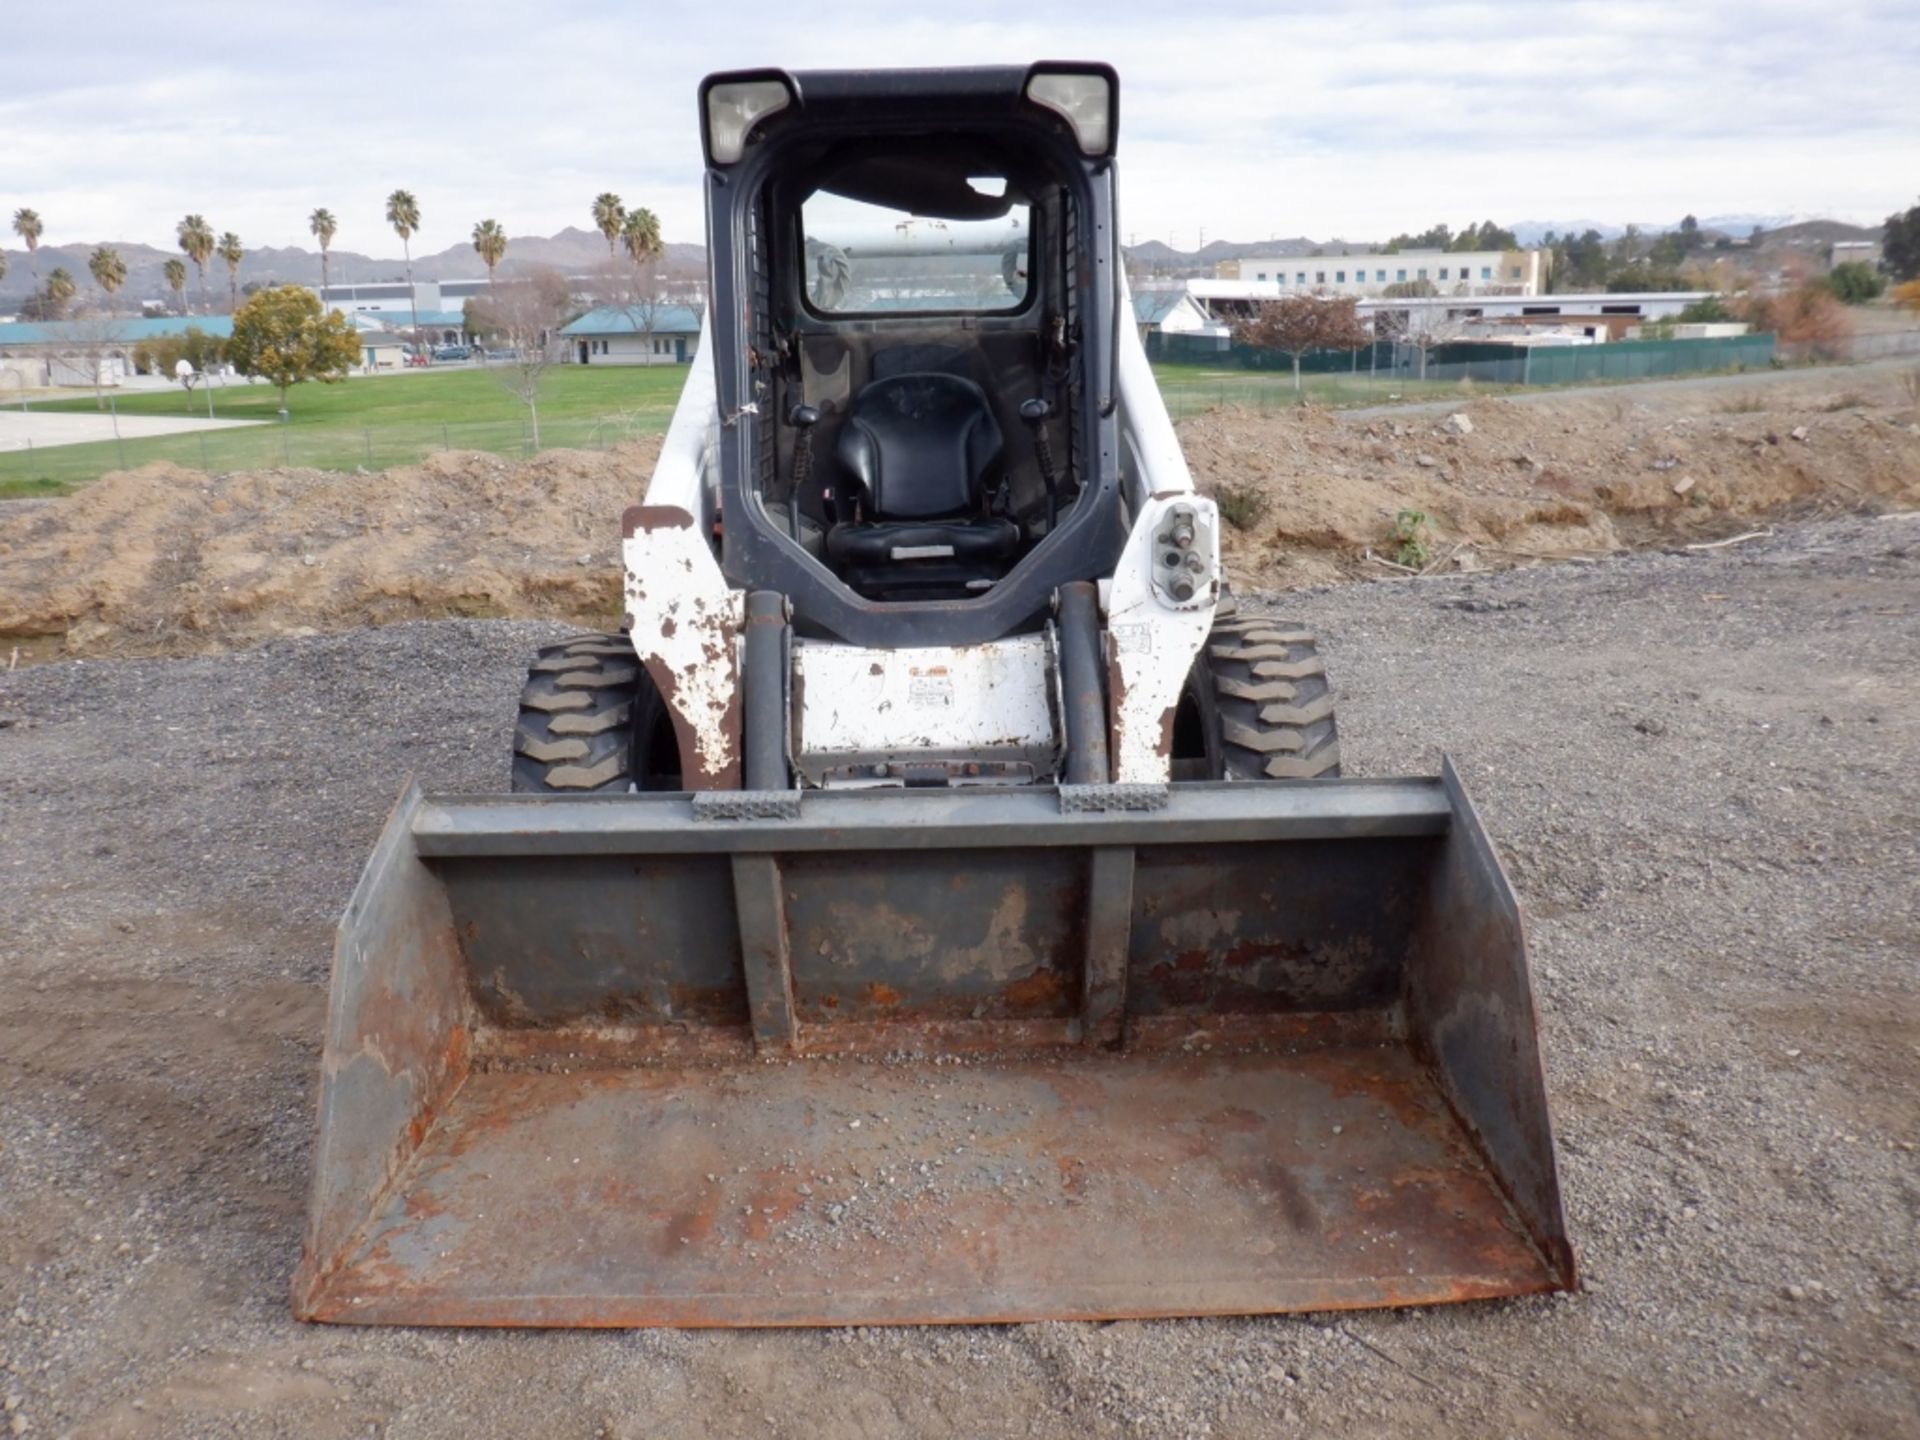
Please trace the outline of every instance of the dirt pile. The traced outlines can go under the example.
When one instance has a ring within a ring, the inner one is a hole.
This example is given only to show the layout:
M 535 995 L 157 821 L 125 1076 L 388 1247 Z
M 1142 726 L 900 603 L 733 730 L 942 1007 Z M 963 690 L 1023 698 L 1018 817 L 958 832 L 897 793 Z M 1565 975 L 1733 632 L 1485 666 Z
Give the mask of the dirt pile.
M 36 653 L 179 654 L 224 649 L 278 634 L 333 630 L 416 618 L 534 616 L 603 624 L 619 612 L 619 516 L 642 494 L 659 445 L 648 439 L 605 452 L 551 451 L 521 463 L 482 453 L 450 452 L 383 473 L 335 473 L 298 469 L 207 475 L 162 463 L 110 475 L 63 500 L 0 513 L 0 635 Z
M 1266 412 L 1219 410 L 1183 422 L 1179 432 L 1199 485 L 1222 502 L 1227 565 L 1243 588 L 1284 588 L 1410 568 L 1483 569 L 1731 534 L 1770 516 L 1920 507 L 1920 397 L 1899 371 L 1868 368 L 1516 397 L 1342 414 L 1312 407 Z M 16 644 L 28 660 L 67 654 L 187 654 L 225 649 L 278 635 L 441 617 L 516 617 L 605 624 L 619 615 L 618 516 L 643 493 L 659 446 L 653 439 L 602 452 L 552 451 L 525 462 L 459 451 L 383 473 L 276 470 L 210 476 L 164 464 L 107 476 L 66 499 L 0 505 L 0 666 Z
M 1599 396 L 1466 400 L 1452 410 L 1345 415 L 1313 407 L 1275 412 L 1217 411 L 1184 422 L 1180 436 L 1198 484 L 1222 503 L 1228 568 L 1245 587 L 1287 587 L 1392 571 L 1379 560 L 1478 569 L 1726 535 L 1764 516 L 1909 508 L 1920 503 L 1920 412 L 1890 383 L 1876 391 L 1829 380 L 1823 389 L 1795 384 L 1779 395 L 1737 388 L 1688 391 L 1623 390 Z

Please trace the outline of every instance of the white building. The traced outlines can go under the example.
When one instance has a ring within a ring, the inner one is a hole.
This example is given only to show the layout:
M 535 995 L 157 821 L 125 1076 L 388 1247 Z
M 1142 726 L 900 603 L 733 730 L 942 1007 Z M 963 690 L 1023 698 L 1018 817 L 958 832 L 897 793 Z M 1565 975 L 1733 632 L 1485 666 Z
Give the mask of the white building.
M 416 312 L 423 341 L 430 345 L 452 345 L 466 342 L 464 300 L 485 289 L 485 281 L 416 281 L 410 286 L 405 282 L 380 282 L 333 285 L 317 290 L 324 305 L 357 321 L 373 316 L 381 327 L 403 334 L 412 328 Z
M 1440 296 L 1537 295 L 1547 287 L 1548 252 L 1536 250 L 1449 252 L 1437 250 L 1405 250 L 1393 253 L 1367 251 L 1314 256 L 1254 257 L 1221 262 L 1216 268 L 1217 279 L 1276 284 L 1283 293 L 1312 293 L 1369 298 L 1385 295 L 1390 287 L 1409 286 L 1417 293 Z
M 1356 301 L 1358 318 L 1372 324 L 1382 339 L 1417 336 L 1444 339 L 1530 332 L 1599 341 L 1618 340 L 1644 321 L 1669 320 L 1712 291 L 1395 297 L 1369 297 Z M 1210 337 L 1223 349 L 1228 346 L 1233 323 L 1251 315 L 1261 304 L 1301 293 L 1275 280 L 1190 279 L 1141 289 L 1134 297 L 1135 316 L 1143 331 Z
M 638 365 L 683 364 L 691 360 L 696 352 L 701 322 L 700 312 L 686 305 L 648 305 L 598 307 L 563 328 L 560 333 L 564 347 L 562 359 L 568 363 Z

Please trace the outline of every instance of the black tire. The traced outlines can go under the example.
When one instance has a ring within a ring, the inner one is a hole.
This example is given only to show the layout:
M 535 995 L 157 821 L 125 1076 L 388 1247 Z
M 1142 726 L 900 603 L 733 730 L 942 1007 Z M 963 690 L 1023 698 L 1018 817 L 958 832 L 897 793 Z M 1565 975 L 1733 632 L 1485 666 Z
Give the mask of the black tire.
M 1312 634 L 1294 622 L 1262 616 L 1242 616 L 1223 605 L 1202 654 L 1196 658 L 1175 724 L 1173 779 L 1273 780 L 1338 777 L 1341 772 L 1332 693 Z
M 668 713 L 625 634 L 585 634 L 541 649 L 532 664 L 521 698 L 513 744 L 511 790 L 521 793 L 587 794 L 679 789 L 677 748 Z

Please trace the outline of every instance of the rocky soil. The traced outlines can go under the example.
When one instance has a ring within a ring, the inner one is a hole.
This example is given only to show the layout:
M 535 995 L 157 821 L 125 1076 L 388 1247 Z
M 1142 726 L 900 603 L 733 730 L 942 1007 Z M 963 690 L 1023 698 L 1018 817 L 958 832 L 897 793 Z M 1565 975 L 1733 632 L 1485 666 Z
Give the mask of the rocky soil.
M 13 1434 L 92 1437 L 1321 1436 L 1900 1436 L 1920 1410 L 1920 699 L 1920 519 L 1846 517 L 1721 550 L 1647 554 L 1516 572 L 1387 579 L 1267 597 L 1324 635 L 1352 773 L 1428 773 L 1453 752 L 1530 910 L 1550 1088 L 1587 1288 L 1576 1296 L 1422 1310 L 1221 1321 L 776 1332 L 455 1332 L 301 1327 L 286 1310 L 308 1172 L 331 924 L 405 775 L 439 788 L 500 788 L 519 670 L 552 623 L 456 620 L 302 636 L 191 658 L 65 659 L 0 674 L 0 1395 Z M 1837 410 L 1769 452 L 1822 454 L 1824 429 L 1882 433 Z M 355 542 L 296 527 L 305 553 L 350 566 Z M 200 591 L 211 632 L 253 634 Z M 505 585 L 567 572 L 497 566 Z M 470 507 L 469 546 L 496 522 Z M 445 516 L 415 508 L 407 524 L 444 528 Z

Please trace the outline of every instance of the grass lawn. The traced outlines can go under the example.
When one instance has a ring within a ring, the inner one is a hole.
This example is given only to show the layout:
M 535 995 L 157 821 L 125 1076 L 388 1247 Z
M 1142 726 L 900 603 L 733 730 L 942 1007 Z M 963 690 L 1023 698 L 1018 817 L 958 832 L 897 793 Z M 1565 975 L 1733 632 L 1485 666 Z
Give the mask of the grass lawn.
M 471 449 L 518 457 L 534 450 L 524 408 L 486 370 L 464 368 L 304 384 L 290 391 L 288 424 L 277 424 L 278 392 L 264 383 L 216 388 L 213 403 L 215 418 L 270 422 L 255 428 L 0 453 L 0 497 L 57 493 L 111 470 L 164 458 L 190 468 L 225 471 L 288 465 L 328 469 L 381 468 L 411 462 L 440 449 Z M 541 446 L 598 448 L 665 429 L 686 376 L 686 366 L 556 366 L 545 379 L 540 408 Z M 1403 377 L 1309 374 L 1297 393 L 1290 374 L 1164 363 L 1154 370 L 1175 418 L 1225 404 L 1271 409 L 1307 401 L 1331 405 L 1366 405 L 1460 393 L 1457 382 L 1418 382 Z M 206 395 L 172 390 L 116 394 L 114 403 L 122 415 L 205 416 Z M 93 397 L 37 402 L 35 409 L 97 414 Z
M 1389 373 L 1371 375 L 1364 369 L 1349 373 L 1305 373 L 1301 378 L 1301 388 L 1296 392 L 1291 369 L 1264 371 L 1180 363 L 1155 363 L 1154 372 L 1171 414 L 1177 419 L 1225 404 L 1266 410 L 1309 402 L 1336 407 L 1360 407 L 1461 395 L 1463 387 L 1458 380 L 1421 380 Z M 1479 394 L 1490 387 L 1478 386 Z
M 199 432 L 168 437 L 52 447 L 0 454 L 0 496 L 54 492 L 110 470 L 163 458 L 188 467 L 223 471 L 290 465 L 332 469 L 379 468 L 411 462 L 440 449 L 472 449 L 513 456 L 528 455 L 534 449 L 524 407 L 485 370 L 465 369 L 355 378 L 334 384 L 305 383 L 289 392 L 289 423 L 278 424 L 279 392 L 265 383 L 215 388 L 212 408 L 217 419 L 266 421 L 258 428 Z M 543 382 L 539 411 L 541 447 L 603 448 L 629 438 L 664 431 L 688 370 L 677 365 L 653 367 L 555 367 Z M 206 393 L 171 390 L 117 394 L 112 401 L 121 415 L 206 416 Z M 97 414 L 93 396 L 34 403 L 36 410 Z

